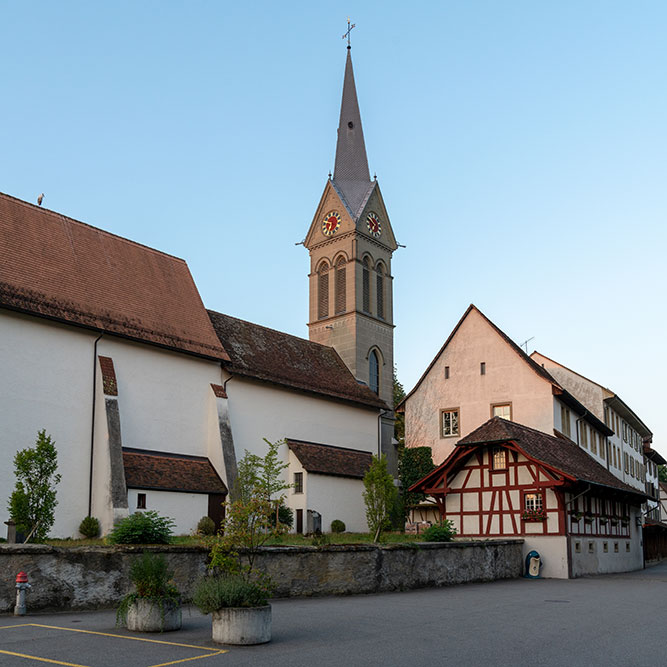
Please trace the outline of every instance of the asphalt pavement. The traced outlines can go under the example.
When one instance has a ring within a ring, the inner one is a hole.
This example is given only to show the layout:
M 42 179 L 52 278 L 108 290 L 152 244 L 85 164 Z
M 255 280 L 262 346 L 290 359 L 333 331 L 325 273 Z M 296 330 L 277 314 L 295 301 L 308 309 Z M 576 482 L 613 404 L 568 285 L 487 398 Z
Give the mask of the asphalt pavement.
M 667 626 L 667 562 L 639 572 L 566 580 L 516 580 L 363 596 L 273 600 L 273 638 L 270 644 L 253 647 L 218 646 L 211 641 L 210 619 L 194 609 L 184 610 L 182 631 L 159 634 L 131 633 L 115 625 L 114 611 L 39 614 L 17 617 L 0 615 L 0 666 L 5 667 L 36 667 L 48 664 L 81 667 L 154 667 L 180 664 L 205 667 L 249 665 L 293 666 L 388 665 L 425 666 L 444 665 L 469 666 L 592 666 L 653 667 L 667 664 L 664 631 Z

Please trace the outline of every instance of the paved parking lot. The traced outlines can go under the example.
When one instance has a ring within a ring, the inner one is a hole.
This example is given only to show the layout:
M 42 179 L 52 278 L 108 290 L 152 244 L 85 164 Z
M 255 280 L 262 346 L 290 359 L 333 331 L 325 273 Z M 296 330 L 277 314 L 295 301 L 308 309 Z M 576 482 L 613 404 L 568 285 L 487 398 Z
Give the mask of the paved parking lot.
M 0 666 L 5 667 L 38 667 L 45 664 L 84 667 L 159 667 L 181 664 L 230 667 L 241 665 L 299 666 L 378 665 L 456 665 L 597 666 L 650 667 L 667 664 L 663 630 L 667 627 L 667 563 L 640 572 L 565 581 L 551 580 L 518 580 L 376 595 L 273 601 L 273 642 L 258 647 L 226 647 L 212 644 L 209 619 L 194 610 L 185 610 L 182 631 L 155 635 L 130 633 L 116 627 L 113 611 L 29 615 L 22 618 L 0 615 Z

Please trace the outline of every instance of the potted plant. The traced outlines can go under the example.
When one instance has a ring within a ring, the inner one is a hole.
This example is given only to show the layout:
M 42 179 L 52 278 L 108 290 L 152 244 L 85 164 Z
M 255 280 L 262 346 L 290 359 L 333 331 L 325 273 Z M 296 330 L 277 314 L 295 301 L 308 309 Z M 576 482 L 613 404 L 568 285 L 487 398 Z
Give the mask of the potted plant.
M 586 512 L 584 515 L 584 522 L 587 524 L 592 524 L 594 519 L 592 512 Z
M 617 517 L 611 517 L 610 520 L 610 524 L 614 526 L 618 525 L 619 520 L 618 519 Z
M 630 521 L 630 517 L 626 515 L 625 515 L 621 517 L 621 524 L 624 526 L 628 526 Z
M 163 555 L 144 552 L 130 566 L 130 578 L 136 589 L 135 591 L 126 595 L 121 601 L 117 610 L 117 624 L 125 624 L 130 631 L 159 632 L 177 630 L 181 628 L 182 621 L 181 604 L 181 595 L 172 581 L 173 573 L 169 568 L 166 560 Z
M 599 521 L 599 522 L 601 525 L 605 525 L 608 523 L 609 519 L 607 516 L 600 516 Z
M 280 443 L 267 442 L 270 450 L 264 458 L 246 453 L 239 463 L 239 479 L 235 501 L 226 504 L 225 518 L 219 535 L 208 542 L 211 546 L 208 574 L 197 583 L 192 600 L 204 614 L 212 613 L 212 639 L 218 643 L 245 645 L 265 643 L 271 640 L 271 606 L 267 603 L 273 588 L 270 578 L 257 568 L 256 560 L 262 546 L 270 540 L 281 537 L 289 527 L 280 520 L 279 509 L 283 496 L 273 499 L 273 495 L 290 487 L 281 480 L 281 472 L 287 465 L 280 463 L 277 452 Z
M 583 512 L 576 510 L 571 510 L 570 513 L 571 520 L 577 522 L 583 517 Z

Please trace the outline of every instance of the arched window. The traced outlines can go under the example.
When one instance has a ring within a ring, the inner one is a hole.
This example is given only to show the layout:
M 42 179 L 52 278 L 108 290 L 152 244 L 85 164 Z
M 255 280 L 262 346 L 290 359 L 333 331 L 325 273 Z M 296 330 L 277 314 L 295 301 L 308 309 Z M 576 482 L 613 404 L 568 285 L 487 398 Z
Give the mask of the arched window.
M 368 257 L 363 260 L 362 277 L 362 308 L 363 312 L 368 313 L 370 312 L 370 261 Z
M 328 317 L 329 313 L 329 265 L 323 261 L 318 270 L 318 278 L 317 276 L 318 285 L 317 289 L 318 293 L 318 319 L 322 319 Z
M 384 269 L 383 265 L 379 263 L 377 266 L 376 291 L 377 309 L 376 313 L 378 318 L 384 319 Z
M 336 261 L 335 268 L 335 313 L 337 314 L 345 312 L 346 308 L 346 259 L 341 255 Z
M 377 394 L 379 394 L 380 377 L 380 368 L 379 359 L 376 351 L 372 350 L 369 356 L 369 386 L 371 390 Z

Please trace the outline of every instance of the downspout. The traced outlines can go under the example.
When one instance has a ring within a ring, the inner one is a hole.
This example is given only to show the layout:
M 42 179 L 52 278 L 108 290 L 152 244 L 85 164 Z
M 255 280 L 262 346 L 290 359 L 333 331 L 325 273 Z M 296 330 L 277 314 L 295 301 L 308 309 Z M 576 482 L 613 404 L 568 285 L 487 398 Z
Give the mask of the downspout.
M 97 348 L 99 340 L 103 337 L 104 333 L 101 333 L 96 339 L 94 343 L 94 359 L 92 398 L 92 412 L 91 427 L 90 450 L 89 488 L 88 509 L 88 516 L 90 517 L 92 513 L 93 474 L 94 443 L 95 423 L 96 388 L 97 360 Z
M 382 455 L 381 444 L 381 421 L 382 417 L 391 412 L 390 410 L 381 410 L 378 416 L 378 459 Z

